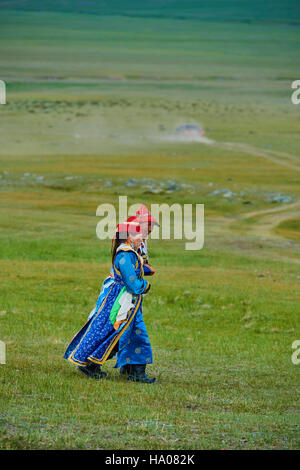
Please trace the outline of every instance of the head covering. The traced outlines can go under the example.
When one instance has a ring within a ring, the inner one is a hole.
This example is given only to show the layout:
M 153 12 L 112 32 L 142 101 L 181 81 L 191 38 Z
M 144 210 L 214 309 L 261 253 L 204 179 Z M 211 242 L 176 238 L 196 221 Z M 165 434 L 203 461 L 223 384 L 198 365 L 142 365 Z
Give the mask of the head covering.
M 131 234 L 134 234 L 141 233 L 141 228 L 139 224 L 136 220 L 137 220 L 136 216 L 130 216 L 124 223 L 118 224 L 116 229 L 116 233 L 120 232 Z M 110 249 L 113 249 L 113 245 L 116 238 L 116 234 L 112 237 L 112 248 Z
M 150 212 L 144 204 L 142 204 L 136 212 L 136 216 L 138 216 L 146 214 L 150 214 Z
M 127 218 L 126 222 L 130 223 L 131 222 L 137 222 L 138 224 L 138 219 L 136 215 L 132 216 L 131 216 Z
M 156 219 L 152 216 L 150 212 L 144 204 L 142 204 L 139 208 L 136 213 L 136 218 L 139 223 L 147 222 L 151 222 L 152 224 L 160 226 Z
M 136 234 L 141 232 L 141 228 L 138 222 L 132 221 L 127 221 L 123 223 L 117 225 L 117 229 L 116 232 L 125 232 L 133 234 Z

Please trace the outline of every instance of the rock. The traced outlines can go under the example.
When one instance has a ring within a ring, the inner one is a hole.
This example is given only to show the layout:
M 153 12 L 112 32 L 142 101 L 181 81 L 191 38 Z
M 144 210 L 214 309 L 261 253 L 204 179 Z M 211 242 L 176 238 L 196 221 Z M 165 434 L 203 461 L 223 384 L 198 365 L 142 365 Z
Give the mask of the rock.
M 134 178 L 132 178 L 126 182 L 125 185 L 126 187 L 130 187 L 135 186 L 136 182 Z
M 209 194 L 211 195 L 209 196 L 214 196 L 222 193 L 224 191 L 222 190 L 215 190 Z
M 171 183 L 167 189 L 170 191 L 177 190 L 181 189 L 180 188 L 177 184 L 173 183 L 172 184 Z
M 267 202 L 280 203 L 292 202 L 293 200 L 290 196 L 278 195 L 272 195 L 272 194 L 267 197 L 265 201 Z
M 292 202 L 293 199 L 289 196 L 282 196 L 278 198 L 277 202 Z
M 146 190 L 146 192 L 145 190 L 143 194 L 158 194 L 162 192 L 160 189 L 156 189 L 150 188 Z
M 209 194 L 212 196 L 222 194 L 224 194 L 223 198 L 224 197 L 230 197 L 234 194 L 231 191 L 226 188 L 224 189 L 219 189 L 215 190 Z
M 184 291 L 183 294 L 183 296 L 190 296 L 191 295 L 191 291 Z

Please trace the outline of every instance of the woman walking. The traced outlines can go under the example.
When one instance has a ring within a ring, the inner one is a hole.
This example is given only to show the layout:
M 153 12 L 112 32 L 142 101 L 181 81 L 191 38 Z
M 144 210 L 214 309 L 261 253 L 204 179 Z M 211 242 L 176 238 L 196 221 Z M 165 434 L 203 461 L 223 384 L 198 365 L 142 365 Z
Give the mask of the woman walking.
M 101 366 L 117 352 L 117 359 L 116 368 L 121 368 L 121 373 L 128 375 L 128 380 L 149 383 L 154 383 L 157 379 L 148 377 L 146 373 L 146 365 L 153 363 L 151 345 L 143 319 L 142 310 L 143 295 L 150 291 L 150 283 L 143 279 L 143 259 L 137 252 L 142 241 L 142 237 L 140 225 L 136 223 L 125 223 L 118 225 L 112 254 L 113 280 L 101 304 L 94 314 L 72 340 L 65 353 L 64 358 L 77 365 L 79 370 L 89 377 L 96 379 L 104 378 L 107 374 L 101 370 Z
M 153 268 L 149 263 L 148 258 L 147 239 L 152 230 L 155 225 L 159 226 L 159 224 L 149 211 L 146 206 L 142 204 L 137 211 L 135 216 L 131 216 L 125 222 L 138 223 L 141 227 L 142 240 L 137 252 L 143 257 L 143 266 L 144 276 L 149 276 L 154 274 L 155 272 Z M 113 267 L 112 267 L 109 275 L 103 282 L 97 302 L 95 307 L 89 315 L 88 320 L 92 317 L 99 308 L 109 289 L 113 282 L 114 274 Z M 115 241 L 115 234 L 112 241 L 112 248 Z

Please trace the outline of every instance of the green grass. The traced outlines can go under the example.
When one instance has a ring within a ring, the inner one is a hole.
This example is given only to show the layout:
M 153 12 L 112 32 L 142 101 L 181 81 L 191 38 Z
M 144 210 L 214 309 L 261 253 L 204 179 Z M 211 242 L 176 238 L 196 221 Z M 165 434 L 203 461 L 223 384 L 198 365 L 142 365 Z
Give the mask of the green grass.
M 0 339 L 7 344 L 7 365 L 0 365 L 0 445 L 1 449 L 299 449 L 299 367 L 291 363 L 292 343 L 299 338 L 299 244 L 292 234 L 299 233 L 299 218 L 294 215 L 300 198 L 299 171 L 299 109 L 290 103 L 291 81 L 297 78 L 298 29 L 288 9 L 278 16 L 275 6 L 270 15 L 259 2 L 259 10 L 231 8 L 208 21 L 214 10 L 194 10 L 195 1 L 159 10 L 160 18 L 145 5 L 139 19 L 125 9 L 118 15 L 100 15 L 67 13 L 69 2 L 59 2 L 65 12 L 1 11 L 0 46 L 0 78 L 7 82 L 7 104 L 0 107 L 0 278 Z M 67 344 L 84 323 L 96 301 L 102 281 L 110 270 L 110 240 L 100 241 L 96 236 L 96 209 L 100 203 L 118 204 L 119 195 L 128 195 L 128 203 L 205 204 L 205 245 L 201 251 L 185 251 L 184 240 L 150 240 L 150 258 L 156 270 L 150 294 L 144 300 L 144 316 L 154 353 L 154 363 L 148 371 L 159 379 L 155 387 L 127 382 L 109 362 L 104 366 L 109 378 L 102 382 L 93 382 L 80 375 L 73 366 L 62 359 Z M 189 121 L 201 123 L 213 144 L 179 142 L 173 139 L 175 127 Z M 273 227 L 264 226 L 264 212 L 273 209 L 274 217 L 285 207 L 286 218 Z M 290 195 L 292 204 L 270 203 L 270 194 Z M 233 192 L 230 198 L 212 192 L 224 187 Z M 20 8 L 36 8 L 35 2 L 23 2 Z M 175 182 L 179 190 L 168 189 Z
M 300 219 L 292 218 L 294 219 L 289 219 L 284 221 L 277 226 L 275 230 L 275 232 L 287 238 L 298 241 L 300 240 Z

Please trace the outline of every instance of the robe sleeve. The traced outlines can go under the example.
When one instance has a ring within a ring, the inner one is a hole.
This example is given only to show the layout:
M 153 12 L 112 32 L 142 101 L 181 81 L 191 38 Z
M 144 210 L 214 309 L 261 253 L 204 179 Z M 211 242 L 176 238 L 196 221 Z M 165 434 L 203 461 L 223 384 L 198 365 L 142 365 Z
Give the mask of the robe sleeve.
M 148 264 L 143 264 L 144 276 L 149 276 L 154 275 L 155 272 L 153 268 Z
M 121 252 L 116 255 L 115 261 L 115 265 L 120 272 L 123 281 L 126 287 L 127 291 L 133 294 L 138 294 L 147 293 L 150 289 L 150 283 L 142 278 L 138 278 L 135 271 L 134 266 L 136 262 L 136 257 L 134 253 L 126 252 Z

